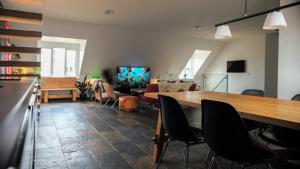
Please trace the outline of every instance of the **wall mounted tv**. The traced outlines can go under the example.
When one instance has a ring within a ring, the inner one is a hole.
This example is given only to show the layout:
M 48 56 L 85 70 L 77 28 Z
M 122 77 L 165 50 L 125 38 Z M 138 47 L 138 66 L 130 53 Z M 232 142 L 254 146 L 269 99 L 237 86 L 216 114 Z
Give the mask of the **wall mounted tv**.
M 150 68 L 142 67 L 124 66 L 120 66 L 118 67 L 117 68 L 117 84 L 118 88 L 141 88 L 145 88 L 147 84 L 151 83 L 150 82 L 151 76 Z
M 236 60 L 234 61 L 227 61 L 227 72 L 230 73 L 242 73 L 246 72 L 246 60 Z

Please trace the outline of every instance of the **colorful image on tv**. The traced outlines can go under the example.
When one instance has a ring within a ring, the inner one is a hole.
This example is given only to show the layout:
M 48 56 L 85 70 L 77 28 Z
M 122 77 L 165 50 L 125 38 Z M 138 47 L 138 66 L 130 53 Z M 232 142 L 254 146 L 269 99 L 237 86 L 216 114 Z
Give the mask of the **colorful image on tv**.
M 121 66 L 117 68 L 117 84 L 119 88 L 145 88 L 147 84 L 151 83 L 150 82 L 151 75 L 150 68 L 137 67 L 133 67 Z

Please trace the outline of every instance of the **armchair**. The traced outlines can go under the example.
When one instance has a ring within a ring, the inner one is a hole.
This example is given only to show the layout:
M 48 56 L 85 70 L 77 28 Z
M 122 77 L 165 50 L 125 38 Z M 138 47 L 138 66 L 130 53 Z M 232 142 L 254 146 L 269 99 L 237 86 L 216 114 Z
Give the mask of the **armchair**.
M 144 93 L 145 93 L 149 92 L 147 93 L 152 92 L 159 92 L 159 89 L 158 84 L 148 84 L 146 88 L 145 92 L 143 93 L 140 93 L 138 96 L 139 99 L 149 103 L 154 106 L 154 105 L 158 105 L 158 103 L 159 103 L 157 99 L 154 99 L 144 96 Z

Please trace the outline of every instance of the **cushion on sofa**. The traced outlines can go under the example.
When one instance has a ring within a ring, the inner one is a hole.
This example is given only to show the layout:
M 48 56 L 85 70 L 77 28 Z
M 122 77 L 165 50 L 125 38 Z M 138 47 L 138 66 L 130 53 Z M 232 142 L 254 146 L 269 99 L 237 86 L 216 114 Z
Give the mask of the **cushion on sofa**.
M 185 91 L 189 91 L 190 87 L 194 84 L 192 83 L 170 83 L 162 82 L 164 83 L 160 83 L 158 84 L 159 88 L 159 92 L 172 92 Z

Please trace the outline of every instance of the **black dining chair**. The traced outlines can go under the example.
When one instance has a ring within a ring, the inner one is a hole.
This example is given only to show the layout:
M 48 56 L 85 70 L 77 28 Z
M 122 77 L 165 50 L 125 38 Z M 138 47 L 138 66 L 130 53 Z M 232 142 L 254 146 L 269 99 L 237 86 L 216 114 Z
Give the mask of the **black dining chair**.
M 264 91 L 256 89 L 247 89 L 245 90 L 240 94 L 245 95 L 257 96 L 264 97 Z
M 270 126 L 258 134 L 260 135 L 258 136 L 267 142 L 284 148 L 283 152 L 282 150 L 283 158 L 285 158 L 291 160 L 300 160 L 300 131 L 281 127 L 277 126 Z M 296 94 L 291 100 L 298 101 L 300 101 L 300 94 Z
M 245 168 L 256 165 L 260 164 L 264 164 L 270 168 L 271 168 L 269 162 L 277 158 L 277 155 L 270 151 L 257 145 L 259 145 L 250 135 L 243 121 L 234 107 L 226 103 L 221 102 L 217 101 L 207 100 L 202 100 L 201 104 L 202 106 L 202 126 L 203 134 L 205 141 L 208 145 L 213 153 L 213 156 L 209 165 L 210 169 L 213 165 L 216 157 L 222 157 L 226 159 L 231 161 L 231 169 L 233 166 L 233 162 L 236 162 L 240 164 Z
M 160 95 L 158 96 L 161 108 L 161 112 L 162 124 L 167 134 L 168 139 L 163 150 L 158 162 L 156 166 L 156 169 L 158 168 L 164 155 L 167 148 L 170 142 L 175 141 L 179 141 L 185 143 L 185 159 L 186 167 L 188 166 L 189 158 L 189 147 L 193 145 L 204 143 L 204 139 L 202 134 L 202 130 L 190 126 L 184 113 L 184 112 L 179 104 L 174 98 L 167 96 Z
M 263 124 L 252 120 L 246 119 L 244 119 L 244 122 L 249 131 L 252 130 L 259 128 L 260 128 L 265 125 Z M 244 90 L 241 94 L 243 95 L 256 96 L 260 97 L 264 97 L 264 91 L 256 89 L 248 89 Z

